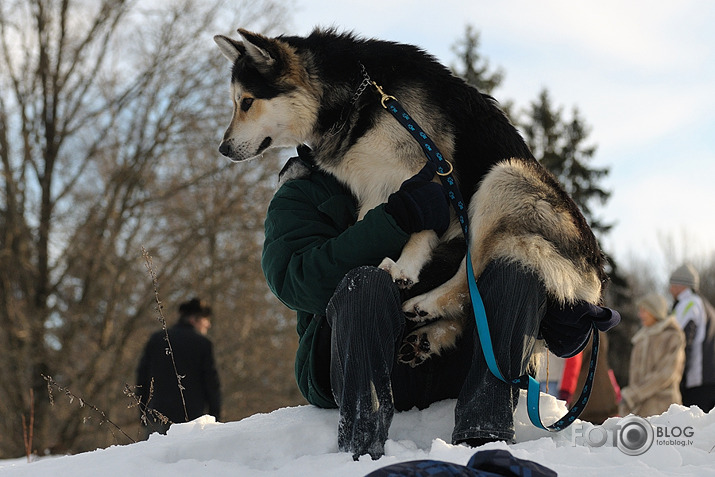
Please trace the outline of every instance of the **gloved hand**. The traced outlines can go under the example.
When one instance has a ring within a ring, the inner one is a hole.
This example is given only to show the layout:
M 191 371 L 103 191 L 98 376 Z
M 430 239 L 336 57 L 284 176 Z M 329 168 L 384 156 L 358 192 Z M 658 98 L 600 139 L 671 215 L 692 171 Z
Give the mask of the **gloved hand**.
M 414 176 L 403 183 L 398 191 L 389 196 L 385 209 L 395 220 L 400 228 L 407 233 L 413 233 L 425 230 L 434 230 L 439 235 L 443 234 L 449 226 L 450 220 L 450 206 L 445 192 L 441 184 L 432 181 L 437 167 L 429 160 L 426 165 Z
M 587 344 L 593 325 L 599 330 L 605 332 L 618 324 L 621 319 L 620 314 L 615 310 L 581 301 L 562 307 L 554 304 L 548 307 L 540 328 L 540 334 L 545 340 L 551 352 L 560 357 L 571 357 L 581 351 Z

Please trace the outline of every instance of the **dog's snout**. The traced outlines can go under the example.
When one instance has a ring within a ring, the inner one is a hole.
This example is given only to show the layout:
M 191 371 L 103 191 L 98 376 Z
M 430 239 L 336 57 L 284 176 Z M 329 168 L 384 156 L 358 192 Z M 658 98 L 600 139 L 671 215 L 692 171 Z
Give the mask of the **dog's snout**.
M 223 141 L 220 145 L 219 147 L 219 151 L 223 156 L 230 157 L 231 149 L 230 145 L 227 141 Z

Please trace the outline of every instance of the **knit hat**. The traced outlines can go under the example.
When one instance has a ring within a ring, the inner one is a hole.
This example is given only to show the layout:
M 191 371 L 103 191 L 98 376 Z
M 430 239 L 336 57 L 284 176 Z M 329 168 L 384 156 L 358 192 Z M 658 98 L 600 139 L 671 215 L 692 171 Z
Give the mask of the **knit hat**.
M 658 321 L 663 320 L 668 317 L 668 304 L 666 299 L 662 295 L 655 293 L 651 293 L 640 299 L 637 303 L 637 307 L 645 309 L 647 311 Z
M 691 288 L 697 292 L 699 287 L 699 275 L 696 269 L 690 264 L 684 264 L 677 268 L 672 274 L 670 278 L 670 284 L 684 285 Z

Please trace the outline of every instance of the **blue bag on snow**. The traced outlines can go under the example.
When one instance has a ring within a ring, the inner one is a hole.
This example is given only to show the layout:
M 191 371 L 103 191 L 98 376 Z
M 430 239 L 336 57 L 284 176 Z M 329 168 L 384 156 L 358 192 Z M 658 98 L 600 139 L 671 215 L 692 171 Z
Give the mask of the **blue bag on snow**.
M 365 477 L 557 477 L 556 472 L 540 464 L 528 460 L 516 458 L 506 450 L 497 449 L 480 451 L 474 454 L 466 466 L 442 461 L 430 460 L 421 460 L 404 462 L 384 467 L 370 473 Z

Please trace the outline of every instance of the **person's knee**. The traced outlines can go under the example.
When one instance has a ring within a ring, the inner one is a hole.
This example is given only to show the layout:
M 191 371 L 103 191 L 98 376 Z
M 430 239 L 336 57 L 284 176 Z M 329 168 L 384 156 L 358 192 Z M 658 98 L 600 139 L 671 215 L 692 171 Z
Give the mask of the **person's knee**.
M 504 351 L 496 354 L 501 367 L 511 363 L 512 367 L 523 367 L 528 358 L 546 309 L 547 297 L 545 288 L 537 273 L 515 261 L 495 260 L 487 266 L 478 283 L 495 348 Z
M 360 266 L 349 271 L 343 280 L 350 280 L 359 285 L 361 284 L 365 287 L 376 286 L 384 286 L 393 284 L 390 274 L 384 270 L 374 266 Z
M 538 286 L 541 282 L 537 272 L 529 268 L 518 261 L 505 259 L 494 259 L 488 263 L 484 271 L 477 280 L 481 287 L 490 288 L 497 288 L 501 289 L 508 288 L 508 285 L 515 282 L 522 283 L 526 282 Z
M 342 326 L 361 326 L 368 325 L 367 321 L 372 318 L 384 321 L 384 317 L 376 316 L 386 313 L 386 310 L 395 308 L 397 312 L 400 306 L 399 290 L 392 280 L 390 274 L 383 270 L 372 266 L 362 266 L 349 271 L 339 284 L 328 305 L 327 317 L 331 327 Z M 346 319 L 338 319 L 342 315 Z M 336 324 L 336 319 L 342 322 Z
M 371 266 L 360 266 L 349 271 L 341 281 L 334 294 L 333 300 L 337 295 L 352 300 L 362 301 L 362 300 L 374 297 L 376 291 L 383 291 L 386 293 L 398 293 L 396 288 L 389 273 L 377 267 Z
M 516 261 L 498 259 L 490 262 L 478 279 L 478 287 L 485 301 L 493 301 L 497 303 L 510 302 L 519 302 L 535 300 L 540 307 L 546 299 L 546 291 L 539 274 L 535 271 Z

